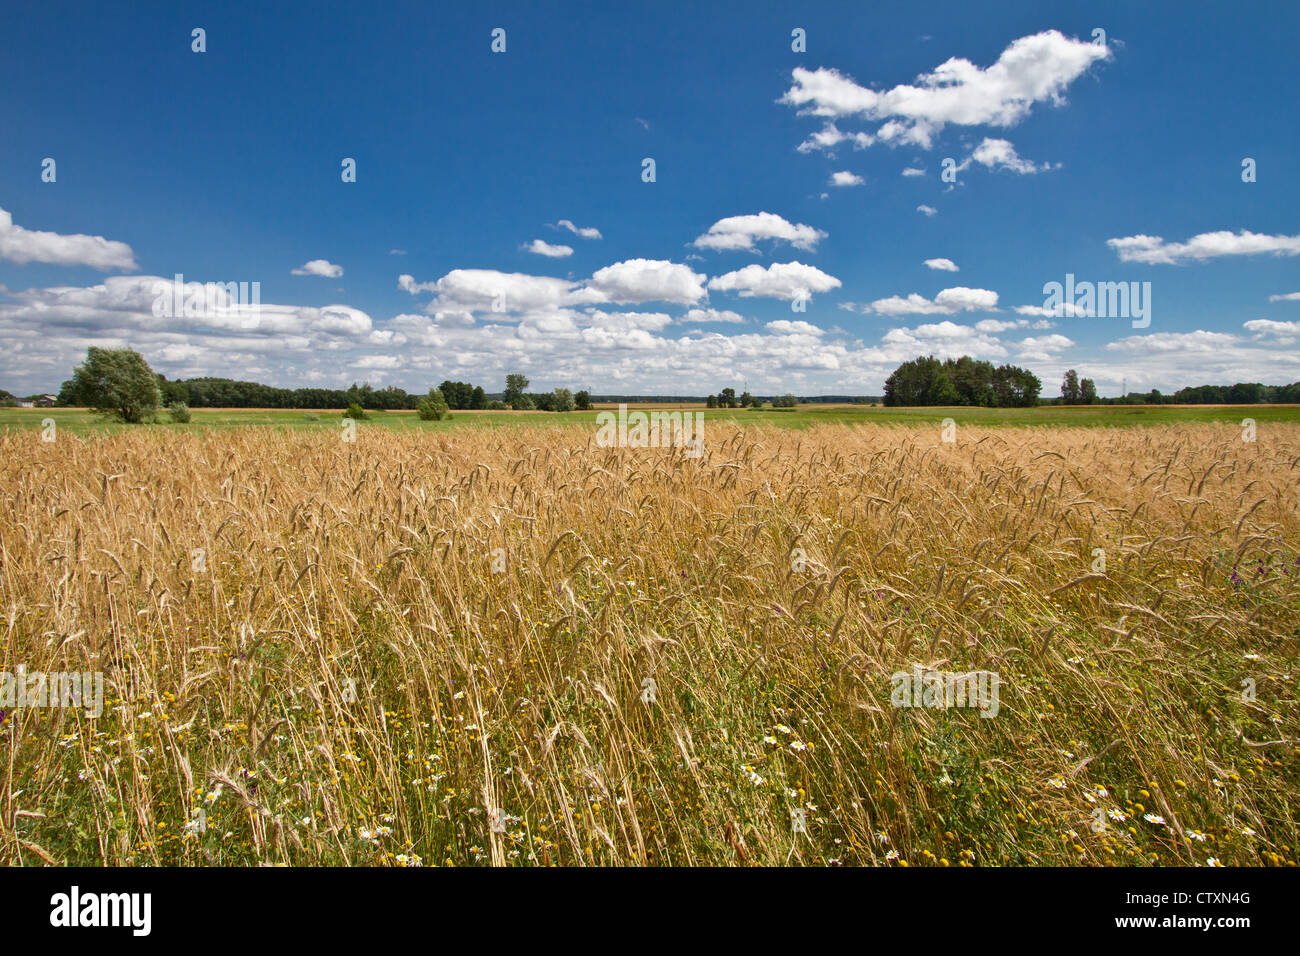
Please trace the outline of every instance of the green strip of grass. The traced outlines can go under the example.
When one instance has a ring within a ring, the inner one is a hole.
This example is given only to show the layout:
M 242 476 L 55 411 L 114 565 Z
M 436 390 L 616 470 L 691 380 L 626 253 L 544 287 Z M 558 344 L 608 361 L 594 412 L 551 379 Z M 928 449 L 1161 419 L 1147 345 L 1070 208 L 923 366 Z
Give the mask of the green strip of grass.
M 1050 425 L 1077 427 L 1116 427 L 1219 422 L 1239 424 L 1248 417 L 1259 423 L 1300 422 L 1300 405 L 1174 406 L 1046 406 L 1023 409 L 951 407 L 898 408 L 840 405 L 806 405 L 793 409 L 702 409 L 706 421 L 798 427 L 824 423 L 871 424 L 937 424 L 947 417 L 961 424 L 991 427 L 1024 427 Z M 451 419 L 438 422 L 420 421 L 414 411 L 371 412 L 359 427 L 434 430 L 469 427 L 533 426 L 562 424 L 596 426 L 597 411 L 565 413 L 499 411 L 454 412 Z M 255 426 L 338 429 L 342 420 L 341 412 L 264 409 L 192 409 L 193 421 L 186 425 L 163 424 L 138 427 L 161 430 Z M 53 419 L 57 428 L 77 434 L 113 431 L 128 426 L 107 422 L 84 409 L 61 408 L 41 409 L 0 408 L 0 430 L 40 430 L 45 419 Z M 631 408 L 670 410 L 650 404 Z

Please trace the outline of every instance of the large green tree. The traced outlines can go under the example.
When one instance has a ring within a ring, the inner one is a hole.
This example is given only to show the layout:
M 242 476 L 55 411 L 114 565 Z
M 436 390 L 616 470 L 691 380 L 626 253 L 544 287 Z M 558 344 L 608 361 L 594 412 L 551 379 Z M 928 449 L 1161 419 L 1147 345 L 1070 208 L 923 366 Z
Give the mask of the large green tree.
M 1061 388 L 1062 403 L 1068 405 L 1079 404 L 1081 400 L 1081 388 L 1076 369 L 1069 369 L 1065 373 Z
M 88 349 L 86 361 L 75 369 L 73 378 L 64 384 L 61 394 L 66 394 L 98 413 L 111 416 L 129 423 L 139 423 L 152 418 L 162 400 L 157 377 L 139 353 L 129 349 L 104 349 L 92 346 Z
M 523 404 L 524 390 L 528 387 L 529 381 L 522 373 L 509 373 L 506 378 L 506 385 L 503 394 L 503 401 L 513 407 L 518 408 Z
M 575 410 L 575 400 L 573 394 L 570 389 L 564 388 L 556 388 L 553 393 L 553 410 L 559 412 L 568 412 Z

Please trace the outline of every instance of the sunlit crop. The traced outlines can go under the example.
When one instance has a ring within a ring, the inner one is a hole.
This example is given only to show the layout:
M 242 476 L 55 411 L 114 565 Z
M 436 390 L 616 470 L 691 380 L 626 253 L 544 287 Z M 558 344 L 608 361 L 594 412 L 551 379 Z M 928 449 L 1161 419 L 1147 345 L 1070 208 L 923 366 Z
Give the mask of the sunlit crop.
M 0 434 L 0 625 L 5 632 L 3 671 L 103 671 L 107 696 L 101 718 L 60 707 L 0 707 L 0 864 L 765 865 L 1295 865 L 1300 834 L 1300 715 L 1295 704 L 1300 618 L 1300 425 L 1268 424 L 1253 443 L 1223 424 L 1114 429 L 964 427 L 946 444 L 937 426 L 816 426 L 800 431 L 710 422 L 701 458 L 673 449 L 599 448 L 589 426 L 428 431 L 359 428 L 353 444 L 332 430 L 244 428 L 215 432 L 140 429 L 43 443 L 35 432 Z M 970 709 L 893 708 L 889 675 L 918 666 L 999 674 L 1000 710 L 991 720 Z

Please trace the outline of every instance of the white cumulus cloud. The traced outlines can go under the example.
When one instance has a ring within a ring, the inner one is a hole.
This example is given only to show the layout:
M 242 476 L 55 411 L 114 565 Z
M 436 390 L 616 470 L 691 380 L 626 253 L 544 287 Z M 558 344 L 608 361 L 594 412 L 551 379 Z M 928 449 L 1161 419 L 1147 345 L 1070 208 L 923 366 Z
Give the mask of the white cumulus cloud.
M 874 143 L 874 137 L 864 132 L 851 133 L 841 132 L 833 122 L 827 122 L 821 131 L 811 134 L 808 139 L 798 146 L 797 150 L 802 153 L 806 153 L 816 150 L 829 153 L 833 151 L 834 147 L 845 141 L 851 142 L 856 150 L 865 149 Z
M 706 233 L 693 240 L 694 247 L 722 251 L 755 251 L 757 241 L 768 240 L 789 242 L 793 247 L 813 252 L 818 242 L 828 234 L 809 225 L 791 223 L 779 215 L 763 212 L 756 214 L 728 217 L 715 222 Z
M 344 272 L 343 267 L 323 259 L 315 259 L 307 262 L 302 266 L 291 270 L 291 274 L 298 276 L 314 276 L 330 278 L 340 278 Z
M 954 287 L 943 290 L 930 300 L 914 292 L 905 298 L 894 296 L 873 301 L 864 311 L 873 311 L 879 314 L 894 315 L 953 314 L 964 311 L 986 311 L 996 309 L 999 294 L 990 290 L 961 287 Z
M 992 334 L 998 334 L 1012 329 L 1029 327 L 1029 320 L 1008 320 L 986 319 L 978 322 L 974 326 L 977 331 Z
M 458 312 L 463 313 L 486 312 L 511 313 L 553 310 L 575 302 L 575 291 L 580 283 L 561 279 L 483 269 L 455 269 L 434 282 L 418 283 L 409 275 L 399 276 L 398 287 L 412 294 L 428 291 L 436 293 L 428 308 L 432 312 Z
M 690 305 L 704 297 L 705 276 L 694 272 L 690 267 L 664 260 L 651 260 L 638 258 L 617 263 L 595 271 L 586 288 L 598 296 L 594 301 L 608 301 L 617 303 L 662 302 Z
M 126 243 L 83 234 L 62 234 L 46 231 L 29 230 L 14 224 L 11 213 L 0 208 L 0 258 L 20 264 L 33 262 L 69 266 L 88 266 L 104 272 L 113 271 L 133 271 L 138 268 L 131 247 Z
M 535 254 L 553 258 L 563 258 L 573 255 L 573 247 L 561 244 L 551 244 L 539 239 L 534 239 L 531 243 L 524 246 L 524 250 Z
M 729 310 L 720 310 L 712 308 L 696 308 L 690 310 L 681 317 L 680 322 L 694 324 L 703 323 L 715 323 L 744 324 L 747 320 L 739 313 Z
M 1020 157 L 1012 143 L 1005 139 L 985 138 L 957 168 L 964 171 L 973 161 L 991 169 L 1004 169 L 1020 174 L 1030 174 L 1050 170 L 1052 164 L 1046 163 L 1039 165 Z
M 672 318 L 665 313 L 609 312 L 591 309 L 585 312 L 584 322 L 590 327 L 612 332 L 659 331 L 672 324 Z
M 374 370 L 390 370 L 400 368 L 402 364 L 401 358 L 397 356 L 374 354 L 370 355 L 364 355 L 349 363 L 349 367 Z
M 1142 234 L 1128 237 L 1107 239 L 1107 245 L 1115 249 L 1121 260 L 1149 264 L 1177 264 L 1188 261 L 1204 261 L 1215 257 L 1270 254 L 1282 256 L 1300 255 L 1300 235 L 1293 236 L 1257 234 L 1246 230 L 1235 233 L 1223 230 L 1196 235 L 1185 243 L 1166 243 L 1161 237 Z
M 801 335 L 820 336 L 824 334 L 824 330 L 805 321 L 799 320 L 774 320 L 765 324 L 766 328 L 776 334 L 783 335 Z
M 1258 340 L 1271 340 L 1271 344 L 1282 346 L 1291 346 L 1295 344 L 1300 336 L 1300 322 L 1294 321 L 1279 321 L 1261 319 L 1246 321 L 1242 327 L 1255 334 L 1254 338 Z
M 1011 127 L 1025 117 L 1036 103 L 1062 104 L 1064 89 L 1096 63 L 1112 56 L 1107 46 L 1067 37 L 1054 29 L 1014 40 L 989 68 L 980 68 L 965 58 L 951 57 L 930 73 L 918 76 L 914 84 L 902 84 L 881 92 L 863 87 L 835 69 L 796 67 L 792 72 L 793 84 L 780 101 L 813 115 L 830 118 L 852 116 L 883 123 L 876 131 L 876 138 L 889 143 L 908 143 L 929 149 L 935 135 L 946 125 Z
M 918 353 L 933 352 L 942 358 L 955 357 L 968 354 L 976 357 L 1001 358 L 1007 354 L 1006 350 L 996 338 L 971 327 L 945 320 L 937 323 L 923 324 L 913 328 L 893 328 L 883 336 L 883 341 L 890 350 L 890 355 L 899 361 L 916 357 Z
M 1051 308 L 1044 306 L 1026 305 L 1016 306 L 1013 311 L 1022 315 L 1038 316 L 1043 318 L 1064 317 L 1088 317 L 1088 310 L 1079 306 L 1072 302 L 1063 302 Z M 1035 327 L 1050 327 L 1050 325 L 1040 325 L 1036 324 Z
M 560 219 L 555 225 L 556 228 L 563 228 L 585 239 L 601 239 L 602 235 L 598 229 L 594 227 L 578 227 L 571 221 L 567 219 Z
M 1050 361 L 1054 359 L 1057 353 L 1076 344 L 1068 337 L 1058 334 L 1051 335 L 1025 338 L 1019 344 L 1018 357 L 1023 360 L 1036 361 Z
M 841 286 L 840 280 L 814 267 L 797 262 L 774 263 L 767 267 L 753 264 L 711 279 L 707 285 L 710 290 L 735 293 L 742 297 L 762 297 L 782 299 L 789 301 L 815 293 L 822 293 Z

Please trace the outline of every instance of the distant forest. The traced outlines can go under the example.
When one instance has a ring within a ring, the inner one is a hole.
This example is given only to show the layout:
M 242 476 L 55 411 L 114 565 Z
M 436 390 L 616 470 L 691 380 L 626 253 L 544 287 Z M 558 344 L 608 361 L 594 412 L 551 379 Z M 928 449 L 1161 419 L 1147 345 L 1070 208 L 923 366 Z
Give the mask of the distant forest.
M 288 389 L 252 382 L 212 377 L 170 380 L 159 373 L 157 377 L 163 406 L 181 402 L 193 408 L 267 408 L 317 410 L 346 408 L 355 403 L 368 410 L 414 410 L 427 395 L 423 392 L 409 393 L 398 387 L 373 388 L 369 383 L 353 384 L 348 389 L 304 388 Z M 515 402 L 548 411 L 553 393 L 527 393 L 520 389 L 491 392 L 470 383 L 445 381 L 436 387 L 442 394 L 450 409 L 457 410 L 513 406 Z M 575 394 L 580 411 L 586 403 L 703 403 L 716 396 L 688 395 L 592 394 L 584 390 Z M 878 404 L 884 400 L 881 396 L 826 395 L 797 398 L 798 403 L 835 403 Z M 62 406 L 83 405 L 76 394 L 72 379 L 63 384 L 58 395 L 58 404 Z M 755 401 L 779 403 L 786 395 L 757 395 Z M 13 396 L 0 390 L 0 404 L 12 404 Z M 733 389 L 721 389 L 717 395 L 734 394 Z
M 1066 373 L 1059 397 L 1041 395 L 1041 381 L 1029 371 L 1010 365 L 997 366 L 965 356 L 942 361 L 931 355 L 902 363 L 887 379 L 884 396 L 835 395 L 795 396 L 790 394 L 752 395 L 747 391 L 738 399 L 731 387 L 710 395 L 657 395 L 578 392 L 570 396 L 580 411 L 595 403 L 708 403 L 709 407 L 841 403 L 896 406 L 957 406 L 1018 407 L 1046 404 L 1300 404 L 1300 382 L 1274 386 L 1258 383 L 1188 386 L 1166 395 L 1156 389 L 1113 397 L 1099 397 L 1091 379 L 1079 379 L 1073 368 Z M 346 408 L 354 404 L 368 410 L 416 410 L 427 393 L 409 393 L 398 387 L 373 388 L 368 382 L 345 389 L 311 388 L 282 388 L 259 383 L 212 377 L 172 380 L 156 375 L 164 407 L 182 403 L 193 408 L 268 408 L 318 410 Z M 511 375 L 503 392 L 490 392 L 472 383 L 444 381 L 437 387 L 450 409 L 533 408 L 550 411 L 555 406 L 557 392 L 527 393 L 527 378 Z M 58 406 L 85 406 L 71 378 L 59 389 Z M 40 395 L 18 397 L 0 388 L 0 405 L 11 406 L 44 398 Z
M 1157 390 L 1108 398 L 1098 397 L 1094 382 L 1071 369 L 1066 372 L 1060 388 L 1060 398 L 1041 398 L 1041 380 L 1027 370 L 1009 365 L 998 366 L 966 356 L 941 361 L 932 355 L 902 363 L 886 381 L 883 403 L 888 406 L 953 406 L 1024 407 L 1042 404 L 1237 404 L 1300 403 L 1300 382 L 1277 386 L 1249 383 L 1184 387 L 1168 396 Z

